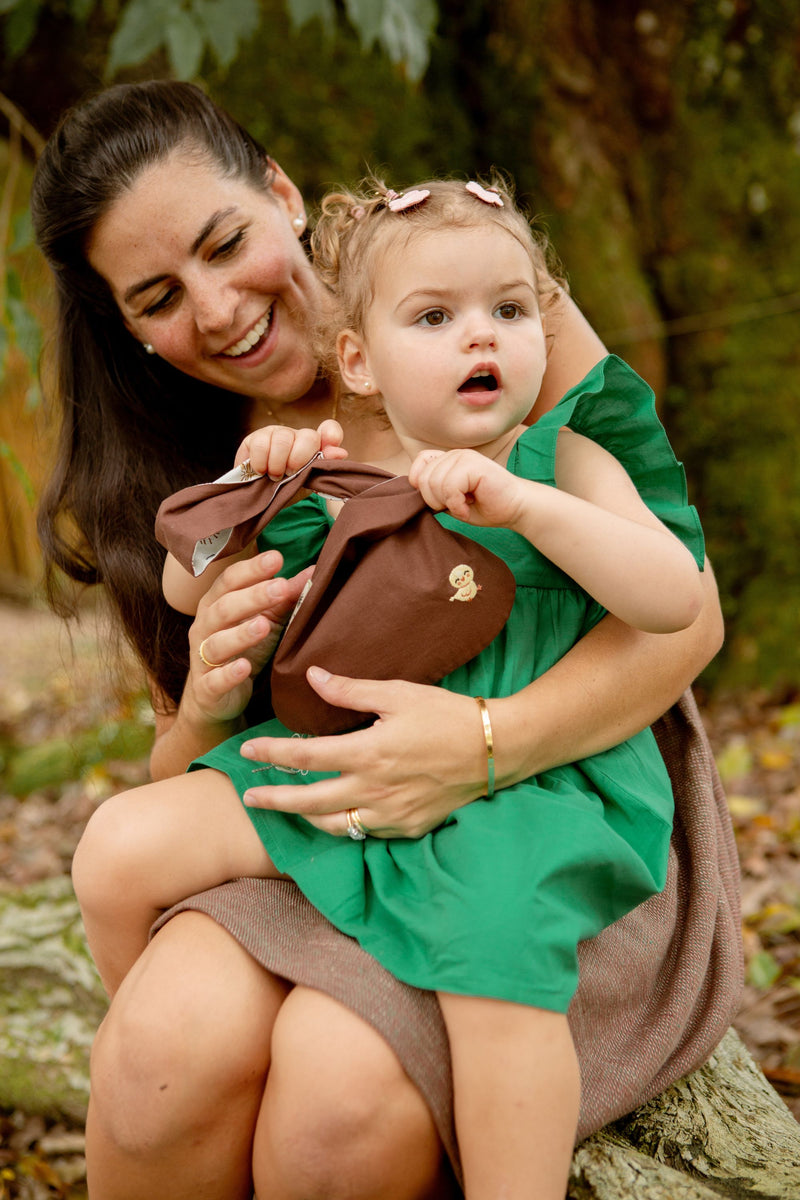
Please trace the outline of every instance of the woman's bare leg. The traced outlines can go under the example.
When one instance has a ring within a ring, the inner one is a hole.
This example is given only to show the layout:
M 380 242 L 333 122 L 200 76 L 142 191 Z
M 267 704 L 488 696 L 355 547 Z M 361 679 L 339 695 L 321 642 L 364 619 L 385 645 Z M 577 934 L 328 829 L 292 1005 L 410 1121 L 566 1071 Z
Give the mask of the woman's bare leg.
M 73 882 L 80 904 L 90 949 L 107 992 L 112 997 L 130 968 L 144 950 L 151 924 L 163 911 L 187 897 L 239 876 L 280 877 L 262 844 L 229 778 L 217 771 L 205 770 L 143 786 L 109 798 L 93 813 L 74 856 L 72 870 Z
M 283 1004 L 273 1031 L 272 1063 L 253 1145 L 256 1200 L 422 1200 L 450 1200 L 461 1193 L 456 1190 L 428 1107 L 384 1038 L 353 1012 L 324 993 L 297 986 Z
M 384 1040 L 358 1017 L 323 993 L 298 987 L 288 994 L 292 1005 L 282 1009 L 287 986 L 264 971 L 223 928 L 201 913 L 185 913 L 174 918 L 160 931 L 123 982 L 98 1035 L 92 1055 L 92 1090 L 87 1129 L 87 1164 L 91 1200 L 251 1200 L 253 1159 L 260 1177 L 259 1194 L 269 1200 L 347 1196 L 351 1200 L 450 1200 L 455 1194 L 429 1111 Z M 271 1059 L 270 1042 L 279 1008 L 282 1025 L 274 1030 L 275 1071 L 267 1098 L 263 1092 Z
M 159 932 L 125 978 L 100 1029 L 92 1052 L 91 1095 L 87 1125 L 87 1167 L 90 1200 L 250 1200 L 252 1139 L 269 1065 L 271 1029 L 288 987 L 260 967 L 230 935 L 206 915 L 191 912 L 176 916 Z
M 450 1041 L 454 1078 L 456 1126 L 461 1150 L 467 1200 L 564 1200 L 578 1117 L 580 1090 L 579 1069 L 565 1015 L 491 999 L 444 994 L 439 996 Z

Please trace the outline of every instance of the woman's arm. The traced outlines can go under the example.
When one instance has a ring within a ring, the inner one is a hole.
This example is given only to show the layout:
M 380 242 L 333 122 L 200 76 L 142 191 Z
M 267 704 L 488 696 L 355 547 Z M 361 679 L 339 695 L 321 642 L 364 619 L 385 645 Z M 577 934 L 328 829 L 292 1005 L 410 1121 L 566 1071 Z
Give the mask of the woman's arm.
M 379 714 L 379 720 L 367 729 L 334 737 L 311 739 L 256 739 L 252 744 L 259 759 L 297 769 L 339 772 L 338 777 L 304 786 L 254 789 L 252 796 L 258 806 L 298 812 L 318 826 L 340 835 L 345 831 L 345 810 L 357 804 L 362 819 L 373 834 L 417 837 L 438 825 L 453 810 L 485 794 L 487 761 L 480 715 L 474 699 L 436 688 L 399 681 L 367 681 L 328 676 L 313 683 L 328 702 Z M 545 674 L 512 697 L 488 701 L 494 734 L 497 787 L 505 786 L 557 765 L 603 751 L 646 727 L 671 706 L 721 647 L 722 622 L 713 572 L 707 562 L 702 577 L 705 601 L 699 617 L 688 629 L 670 635 L 637 632 L 609 615 Z
M 557 404 L 570 388 L 577 384 L 609 351 L 568 294 L 559 288 L 554 301 L 544 310 L 542 315 L 548 350 L 547 367 L 535 407 L 528 420 L 534 421 Z

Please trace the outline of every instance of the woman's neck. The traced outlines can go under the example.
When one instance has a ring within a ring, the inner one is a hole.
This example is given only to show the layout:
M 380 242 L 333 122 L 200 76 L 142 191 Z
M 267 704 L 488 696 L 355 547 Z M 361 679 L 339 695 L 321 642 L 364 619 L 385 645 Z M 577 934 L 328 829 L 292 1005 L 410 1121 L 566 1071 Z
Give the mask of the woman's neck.
M 271 407 L 268 401 L 253 400 L 247 421 L 251 430 L 274 424 L 282 424 L 295 429 L 316 428 L 326 419 L 334 418 L 343 426 L 343 444 L 351 459 L 382 466 L 403 474 L 409 465 L 407 458 L 402 455 L 396 435 L 383 414 L 369 409 L 357 410 L 353 401 L 341 401 L 337 392 L 324 377 L 319 377 L 306 394 L 295 401 Z

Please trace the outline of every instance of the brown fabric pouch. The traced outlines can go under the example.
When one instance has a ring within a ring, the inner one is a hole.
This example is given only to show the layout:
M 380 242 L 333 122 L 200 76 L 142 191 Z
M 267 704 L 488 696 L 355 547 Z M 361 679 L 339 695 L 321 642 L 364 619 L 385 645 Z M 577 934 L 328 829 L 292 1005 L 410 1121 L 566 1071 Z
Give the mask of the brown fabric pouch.
M 441 525 L 408 480 L 352 461 L 325 461 L 318 455 L 294 475 L 278 482 L 243 472 L 237 480 L 195 485 L 164 500 L 156 519 L 156 537 L 187 570 L 199 575 L 209 562 L 241 551 L 303 488 L 346 501 L 320 553 L 309 588 L 291 618 L 272 662 L 271 690 L 274 712 L 287 727 L 299 733 L 324 734 L 347 731 L 365 723 L 365 713 L 328 706 L 307 683 L 306 671 L 312 664 L 352 678 L 399 679 L 433 684 L 481 652 L 503 628 L 512 607 L 516 584 L 507 565 L 482 545 Z

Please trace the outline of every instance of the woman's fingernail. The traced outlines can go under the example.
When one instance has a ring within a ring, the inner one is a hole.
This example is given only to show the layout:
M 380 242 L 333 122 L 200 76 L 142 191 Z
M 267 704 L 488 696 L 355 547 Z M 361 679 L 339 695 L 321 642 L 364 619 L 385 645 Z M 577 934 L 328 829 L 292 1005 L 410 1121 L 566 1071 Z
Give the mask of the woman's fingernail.
M 254 748 L 252 744 L 245 742 L 240 749 L 240 754 L 245 757 L 251 759 L 255 758 Z
M 308 677 L 313 681 L 321 683 L 327 682 L 331 677 L 330 673 L 318 666 L 311 666 L 307 672 Z

